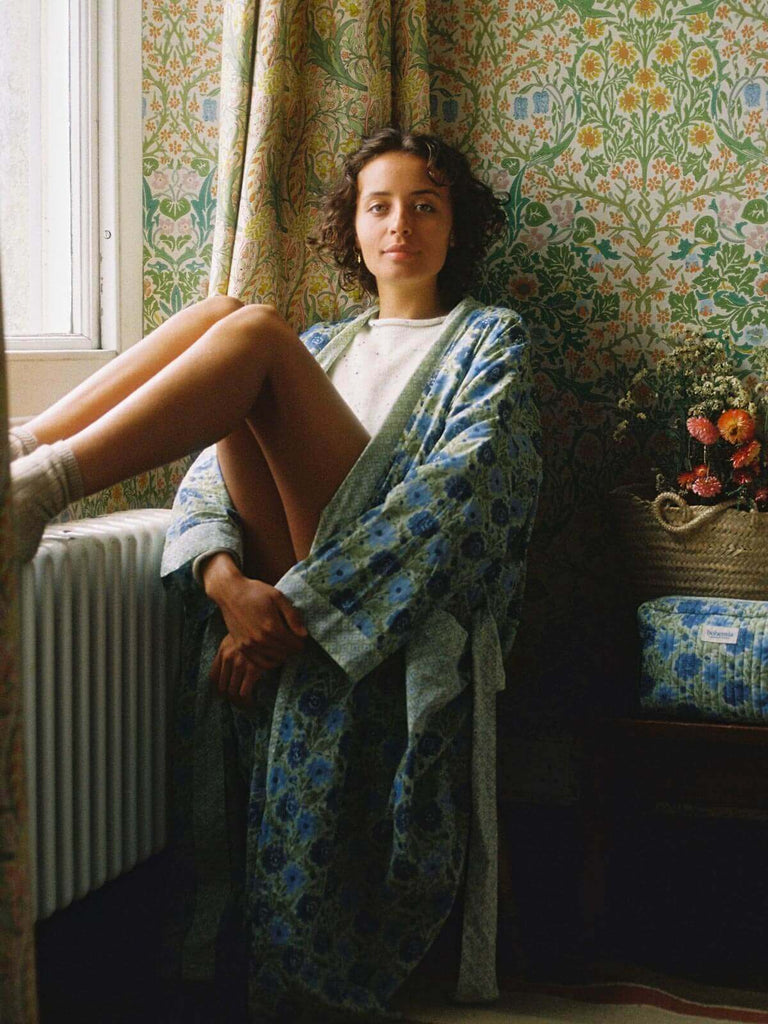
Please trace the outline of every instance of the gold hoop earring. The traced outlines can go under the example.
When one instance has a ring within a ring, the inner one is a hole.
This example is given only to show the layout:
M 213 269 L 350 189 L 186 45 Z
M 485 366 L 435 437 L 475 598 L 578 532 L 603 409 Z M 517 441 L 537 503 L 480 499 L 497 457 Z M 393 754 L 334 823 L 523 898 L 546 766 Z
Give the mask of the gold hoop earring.
M 356 256 L 356 260 L 358 267 L 361 265 L 362 261 L 361 257 L 361 253 L 357 250 Z

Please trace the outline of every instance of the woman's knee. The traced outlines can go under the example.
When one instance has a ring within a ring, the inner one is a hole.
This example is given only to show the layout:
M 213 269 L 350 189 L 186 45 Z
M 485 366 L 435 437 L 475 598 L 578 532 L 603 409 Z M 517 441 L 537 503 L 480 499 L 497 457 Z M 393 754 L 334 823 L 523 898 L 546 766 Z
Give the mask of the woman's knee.
M 278 341 L 282 344 L 297 336 L 275 307 L 268 304 L 253 303 L 243 305 L 227 317 L 227 327 L 234 329 L 233 333 L 244 342 L 262 345 Z
M 242 301 L 234 297 L 226 295 L 216 294 L 208 297 L 200 301 L 196 307 L 204 317 L 212 323 L 222 320 L 244 307 Z

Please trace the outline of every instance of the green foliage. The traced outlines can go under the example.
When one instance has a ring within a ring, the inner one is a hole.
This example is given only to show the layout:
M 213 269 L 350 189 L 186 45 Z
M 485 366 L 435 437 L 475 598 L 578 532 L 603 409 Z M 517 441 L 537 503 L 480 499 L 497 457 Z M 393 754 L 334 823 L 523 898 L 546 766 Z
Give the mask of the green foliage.
M 551 217 L 550 213 L 546 206 L 539 202 L 530 202 L 524 207 L 522 218 L 524 223 L 529 226 L 539 226 L 549 221 Z
M 694 237 L 698 240 L 711 244 L 718 241 L 719 236 L 715 219 L 710 215 L 699 217 L 696 222 L 694 230 Z
M 768 201 L 762 198 L 756 198 L 748 201 L 743 210 L 743 215 L 744 219 L 756 224 L 764 224 L 768 222 Z

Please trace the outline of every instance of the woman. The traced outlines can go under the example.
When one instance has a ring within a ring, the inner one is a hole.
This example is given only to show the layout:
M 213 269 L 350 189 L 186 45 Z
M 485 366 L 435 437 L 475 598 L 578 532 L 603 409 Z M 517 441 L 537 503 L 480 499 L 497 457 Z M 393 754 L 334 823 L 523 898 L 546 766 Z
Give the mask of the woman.
M 457 152 L 435 138 L 384 129 L 345 161 L 343 180 L 328 198 L 318 245 L 340 265 L 346 283 L 357 281 L 379 301 L 351 323 L 315 326 L 300 339 L 273 309 L 216 297 L 180 313 L 69 398 L 32 422 L 23 441 L 43 444 L 11 467 L 23 556 L 32 555 L 45 521 L 72 499 L 216 441 L 199 457 L 180 488 L 164 557 L 164 571 L 185 593 L 185 669 L 177 701 L 183 728 L 175 769 L 183 775 L 175 804 L 189 884 L 195 893 L 180 924 L 181 969 L 188 978 L 224 977 L 241 951 L 247 963 L 251 1005 L 287 1021 L 324 1011 L 379 1015 L 430 947 L 464 882 L 466 891 L 460 995 L 484 999 L 494 994 L 495 809 L 493 805 L 493 704 L 516 626 L 540 471 L 524 331 L 516 314 L 464 298 L 489 239 L 503 223 L 497 203 Z M 210 700 L 209 676 L 227 701 Z

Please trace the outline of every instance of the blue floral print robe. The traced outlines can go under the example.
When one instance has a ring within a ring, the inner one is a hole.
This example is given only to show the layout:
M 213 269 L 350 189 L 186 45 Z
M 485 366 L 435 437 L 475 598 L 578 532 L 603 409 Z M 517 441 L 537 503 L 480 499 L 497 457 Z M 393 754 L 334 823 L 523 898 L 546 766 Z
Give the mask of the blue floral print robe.
M 495 697 L 504 684 L 503 660 L 515 637 L 541 471 L 538 431 L 525 331 L 517 314 L 464 299 L 449 315 L 440 336 L 323 513 L 310 554 L 275 584 L 301 611 L 311 638 L 301 653 L 262 680 L 253 713 L 244 715 L 212 695 L 207 673 L 225 631 L 221 616 L 192 577 L 194 558 L 221 548 L 243 558 L 238 518 L 218 468 L 214 447 L 201 453 L 178 490 L 162 571 L 183 592 L 185 604 L 184 664 L 176 704 L 179 735 L 174 765 L 180 882 L 189 892 L 178 927 L 183 973 L 199 979 L 231 968 L 235 949 L 245 949 L 251 1007 L 284 1020 L 314 1019 L 318 1007 L 368 1020 L 390 1015 L 389 1001 L 431 946 L 464 883 L 462 954 L 457 999 L 469 1001 L 495 998 L 496 868 Z M 327 371 L 374 309 L 346 324 L 313 326 L 302 337 Z M 238 921 L 245 921 L 246 939 L 238 939 Z

